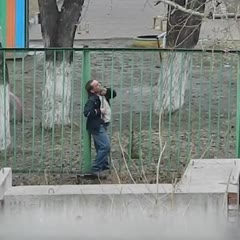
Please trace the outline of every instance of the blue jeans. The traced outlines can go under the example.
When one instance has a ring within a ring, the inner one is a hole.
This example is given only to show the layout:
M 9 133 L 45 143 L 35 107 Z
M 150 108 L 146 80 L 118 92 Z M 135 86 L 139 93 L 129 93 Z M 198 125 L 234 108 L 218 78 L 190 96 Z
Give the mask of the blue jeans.
M 101 125 L 100 128 L 99 133 L 97 134 L 93 134 L 92 136 L 93 138 L 96 151 L 96 157 L 93 163 L 92 167 L 92 171 L 95 172 L 99 172 L 105 169 L 103 168 L 107 166 L 108 166 L 108 159 L 110 152 L 111 147 L 109 137 L 107 133 L 107 129 L 106 126 Z

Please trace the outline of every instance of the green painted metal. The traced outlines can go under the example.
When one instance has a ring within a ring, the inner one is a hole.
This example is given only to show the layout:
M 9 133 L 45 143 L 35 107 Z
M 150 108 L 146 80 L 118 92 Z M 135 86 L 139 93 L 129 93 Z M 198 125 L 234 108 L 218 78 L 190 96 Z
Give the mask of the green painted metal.
M 191 53 L 189 54 L 190 62 L 189 67 L 190 71 L 189 76 L 189 95 L 188 104 L 187 123 L 187 149 L 188 155 L 186 161 L 186 165 L 191 160 L 192 156 L 192 141 L 191 143 L 192 135 L 191 137 L 192 121 L 191 117 L 192 111 L 192 99 L 193 101 L 192 94 L 193 76 L 193 53 Z
M 29 0 L 25 0 L 25 47 L 29 47 Z
M 153 94 L 150 94 L 149 97 L 148 101 L 149 105 L 149 114 L 148 123 L 149 121 L 148 128 L 148 162 L 151 163 L 152 161 L 152 150 L 153 128 L 152 124 L 153 125 L 152 121 L 153 115 L 153 101 L 154 97 Z M 151 67 L 150 74 L 149 79 L 150 77 L 150 83 L 149 85 L 150 93 L 154 93 L 153 92 L 153 84 L 154 78 L 153 80 L 154 74 L 154 55 L 155 54 L 151 53 L 150 60 L 151 64 L 150 62 Z
M 184 66 L 185 60 L 186 62 L 189 56 L 185 53 L 181 53 L 181 63 L 180 79 L 179 83 L 180 95 L 182 94 L 182 87 L 184 76 Z M 178 127 L 177 134 L 178 142 L 180 142 L 181 130 L 181 120 L 182 114 L 182 110 L 180 107 L 178 115 Z M 176 162 L 178 169 L 180 166 L 180 148 L 178 148 L 177 154 L 177 158 Z M 181 105 L 184 100 L 184 99 L 181 98 L 179 104 Z
M 138 146 L 139 161 L 138 161 L 140 166 L 142 166 L 143 162 L 142 153 L 142 140 L 143 142 L 142 135 L 142 127 L 143 109 L 143 78 L 144 58 L 144 54 L 140 54 L 140 58 L 139 56 L 141 69 L 140 78 L 140 93 L 138 97 L 139 107 L 139 130 L 138 137 L 139 141 Z
M 6 55 L 3 51 L 3 85 L 5 85 L 9 84 L 9 82 L 7 76 L 6 59 Z M 3 101 L 4 111 L 3 110 L 5 116 L 6 114 L 6 108 L 7 104 L 6 99 L 7 92 L 5 87 L 4 89 L 4 94 L 3 92 L 4 98 L 4 103 Z M 6 139 L 6 124 L 7 126 L 6 117 L 4 120 L 4 127 L 5 125 L 4 133 Z M 4 159 L 5 157 L 4 163 L 7 164 L 7 151 L 4 151 Z M 6 148 L 6 141 L 5 143 L 5 150 Z
M 70 139 L 70 171 L 72 171 L 73 165 L 74 155 L 73 151 L 73 147 L 74 141 L 73 142 L 74 126 L 74 106 L 75 105 L 71 104 L 70 117 L 71 122 Z M 71 68 L 71 101 L 72 103 L 74 100 L 75 95 L 74 92 L 75 85 L 74 78 L 76 77 L 75 74 L 75 70 L 76 58 L 76 54 L 77 53 L 73 52 L 73 60 Z
M 218 54 L 219 67 L 218 68 L 219 75 L 218 76 L 218 101 L 217 122 L 217 132 L 220 133 L 221 129 L 221 110 L 222 106 L 223 86 L 223 56 L 221 53 L 220 55 Z M 218 152 L 220 147 L 220 134 L 218 134 L 217 137 L 217 147 L 216 152 Z
M 102 51 L 110 52 L 114 51 L 115 52 L 130 52 L 128 51 L 135 52 L 158 52 L 168 53 L 183 52 L 202 53 L 208 53 L 206 54 L 215 53 L 219 53 L 223 54 L 227 52 L 225 50 L 217 49 L 203 49 L 205 50 L 199 49 L 179 49 L 175 50 L 175 51 L 171 49 L 147 48 L 120 48 L 122 47 L 116 48 L 111 47 L 107 48 L 90 48 L 89 46 L 88 50 L 91 52 L 104 52 Z M 16 50 L 19 51 L 33 51 L 40 52 L 48 50 L 55 51 L 59 50 L 64 51 L 68 51 L 81 52 L 85 49 L 81 47 L 79 48 L 75 47 L 73 48 L 65 47 L 67 48 L 61 47 L 62 48 L 57 47 L 55 48 L 53 47 L 45 49 L 41 48 L 23 48 L 25 49 L 19 48 L 3 48 L 4 52 L 5 51 L 11 52 Z M 236 54 L 240 53 L 240 50 L 229 50 L 228 53 L 231 54 Z
M 13 82 L 15 83 L 16 81 L 17 74 L 16 73 L 16 60 L 15 55 L 16 57 L 16 53 L 14 50 L 14 58 L 13 71 L 14 75 L 13 76 Z M 16 146 L 17 142 L 17 136 L 16 132 L 17 128 L 16 121 L 14 121 L 14 132 L 13 141 L 13 145 Z M 17 150 L 18 149 L 14 148 L 14 168 L 16 168 L 17 162 Z M 16 119 L 16 102 L 14 102 L 14 119 Z M 16 85 L 17 84 L 13 84 L 13 89 L 12 89 L 14 94 L 16 95 Z
M 156 170 L 157 164 L 163 145 L 167 144 L 161 160 L 160 171 L 181 172 L 191 158 L 225 158 L 240 157 L 240 63 L 238 50 L 228 54 L 218 51 L 194 51 L 164 52 L 162 62 L 159 61 L 159 50 L 139 49 L 92 49 L 85 47 L 80 49 L 73 49 L 73 61 L 71 67 L 71 96 L 70 117 L 71 122 L 69 126 L 59 125 L 47 130 L 40 127 L 43 119 L 42 108 L 44 101 L 41 91 L 45 89 L 46 74 L 50 74 L 54 80 L 59 74 L 58 70 L 64 73 L 63 77 L 53 82 L 66 81 L 65 66 L 61 69 L 54 67 L 58 65 L 57 54 L 61 52 L 64 59 L 67 52 L 62 49 L 52 49 L 54 56 L 52 72 L 49 72 L 49 67 L 45 57 L 38 55 L 39 51 L 45 52 L 47 49 L 32 49 L 34 54 L 28 57 L 8 62 L 9 68 L 11 87 L 14 94 L 21 98 L 24 105 L 22 122 L 12 122 L 12 137 L 13 151 L 7 155 L 0 155 L 0 166 L 12 166 L 14 172 L 36 172 L 69 173 L 88 172 L 91 168 L 91 139 L 86 129 L 86 119 L 83 115 L 83 109 L 88 97 L 85 88 L 85 84 L 92 76 L 117 91 L 117 98 L 111 100 L 112 112 L 112 121 L 108 131 L 112 142 L 111 160 L 113 166 L 124 175 L 128 166 L 134 178 L 144 170 L 145 175 L 152 175 Z M 167 68 L 169 82 L 173 89 L 182 89 L 185 71 L 184 67 L 187 57 L 189 62 L 188 70 L 189 76 L 186 86 L 186 94 L 183 107 L 173 113 L 167 113 L 161 116 L 161 122 L 159 126 L 159 113 L 154 107 L 157 93 L 160 97 L 158 103 L 161 107 L 161 100 L 164 95 L 170 98 L 174 97 L 175 92 L 164 92 L 163 81 L 166 77 Z M 179 80 L 177 87 L 173 85 L 175 67 L 179 67 Z M 162 147 L 159 146 L 159 130 L 161 135 Z M 178 64 L 176 66 L 175 57 L 179 53 Z M 19 50 L 10 50 L 16 55 Z M 160 88 L 156 89 L 158 81 L 160 81 Z M 169 67 L 165 62 L 168 57 Z M 63 98 L 67 92 L 62 91 Z M 53 105 L 53 116 L 56 107 Z M 17 105 L 13 104 L 15 110 Z
M 91 69 L 90 52 L 87 47 L 85 47 L 82 54 L 82 89 L 81 93 L 82 95 L 82 108 L 87 101 L 88 97 L 87 91 L 86 93 L 85 87 L 86 83 L 90 80 L 91 76 Z M 89 172 L 91 169 L 91 138 L 89 133 L 86 129 L 86 118 L 83 118 L 83 126 L 82 124 L 83 130 L 83 168 L 84 172 Z
M 55 151 L 56 147 L 56 139 L 57 141 L 56 132 L 56 127 L 57 126 L 53 125 L 51 135 L 51 150 L 50 148 L 51 154 L 50 171 L 53 171 L 54 169 L 56 155 Z M 49 74 L 51 79 L 56 79 L 57 74 L 56 72 L 56 68 L 51 69 L 48 69 L 48 71 L 52 70 L 51 71 Z M 56 66 L 57 64 L 57 54 L 59 50 L 58 51 L 54 51 L 53 64 L 53 66 Z M 53 106 L 52 117 L 54 120 L 56 105 L 55 107 L 56 102 L 54 100 L 53 102 Z M 56 94 L 56 81 L 54 81 L 53 86 L 54 84 L 54 90 L 53 97 L 55 100 Z M 48 67 L 50 68 L 52 66 Z M 61 81 L 61 79 L 58 80 Z M 60 159 L 57 160 L 60 161 Z M 61 169 L 61 164 L 60 167 Z M 45 89 L 45 86 L 44 87 Z M 59 154 L 60 156 L 60 153 Z
M 237 80 L 237 108 L 236 113 L 237 111 L 236 122 L 236 157 L 239 158 L 240 158 L 240 54 L 238 54 L 238 63 Z
M 6 2 L 5 0 L 1 0 L 0 3 L 0 42 L 2 42 L 2 46 L 5 47 L 6 45 L 6 13 L 7 11 L 6 6 Z
M 21 64 L 20 69 L 22 70 L 21 79 L 21 95 L 18 97 L 21 97 L 21 100 L 24 104 L 25 100 L 26 89 L 25 80 L 25 66 L 25 61 L 21 61 Z M 21 130 L 21 134 L 22 150 L 22 158 L 23 162 L 25 158 L 25 151 L 26 147 L 25 140 L 26 140 L 25 133 L 25 114 L 23 114 L 22 119 Z
M 36 126 L 35 122 L 36 120 L 36 83 L 37 79 L 36 79 L 37 61 L 36 53 L 35 51 L 34 55 L 33 70 L 34 68 L 33 75 L 33 90 L 32 107 L 32 117 L 33 121 L 32 128 L 32 164 L 31 169 L 37 168 L 35 167 L 36 161 Z
M 202 112 L 203 92 L 203 74 L 203 64 L 204 60 L 203 56 L 201 56 L 200 61 L 200 79 L 199 94 L 198 103 L 199 101 L 198 108 L 198 144 L 198 148 L 197 152 L 199 156 L 201 152 L 201 136 L 202 120 Z
M 228 86 L 228 101 L 227 108 L 230 110 L 233 103 L 232 102 L 233 98 L 232 97 L 232 92 L 234 80 L 233 79 L 233 67 L 234 63 L 233 56 L 231 56 L 229 63 L 230 68 L 228 76 L 229 83 Z M 227 134 L 226 146 L 226 150 L 227 156 L 225 157 L 229 158 L 230 156 L 230 134 Z M 230 132 L 232 127 L 231 126 L 231 120 L 232 114 L 229 110 L 228 112 L 227 123 L 227 132 Z
M 64 160 L 63 161 L 64 157 L 64 152 L 65 148 L 64 144 L 66 140 L 64 134 L 64 125 L 62 121 L 61 128 L 61 172 L 63 172 Z M 67 72 L 66 67 L 64 63 L 62 66 L 61 72 L 63 76 L 62 81 L 63 86 L 65 86 L 65 84 L 67 80 L 66 72 L 66 70 Z M 66 53 L 65 51 L 61 51 L 62 56 L 63 58 L 63 62 L 66 62 Z M 64 106 L 62 103 L 62 119 L 64 119 Z M 63 87 L 62 91 L 62 95 L 64 99 L 65 97 L 65 90 Z
M 44 142 L 45 134 L 44 128 L 42 128 L 41 131 L 41 137 L 40 139 L 41 143 L 41 147 L 40 164 L 39 162 L 40 167 L 40 171 L 43 172 L 45 168 L 45 153 L 44 155 L 45 151 L 45 146 Z M 42 77 L 40 78 L 42 81 L 41 89 L 42 88 L 43 90 L 46 82 L 46 74 L 42 74 Z M 47 66 L 46 65 L 46 57 L 44 57 L 42 63 L 43 72 L 46 73 Z M 44 116 L 42 113 L 41 119 L 42 123 L 44 120 Z M 44 101 L 43 97 L 41 101 L 42 107 L 44 103 Z
M 132 163 L 132 155 L 134 154 L 133 149 L 133 144 L 134 146 L 133 140 L 134 136 L 133 125 L 133 94 L 129 94 L 130 102 L 130 106 L 129 110 L 130 114 L 129 121 L 129 134 L 128 132 L 129 138 L 128 155 L 128 165 L 131 165 Z M 130 67 L 131 68 L 130 75 L 130 87 L 129 92 L 132 93 L 133 93 L 133 81 L 134 71 L 135 55 L 133 54 L 131 54 L 131 57 L 130 62 L 131 60 Z

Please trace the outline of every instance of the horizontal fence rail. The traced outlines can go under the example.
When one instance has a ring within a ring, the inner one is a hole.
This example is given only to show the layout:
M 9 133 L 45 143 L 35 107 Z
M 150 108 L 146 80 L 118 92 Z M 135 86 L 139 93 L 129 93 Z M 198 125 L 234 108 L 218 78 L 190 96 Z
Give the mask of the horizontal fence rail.
M 42 172 L 47 171 L 59 173 L 70 172 L 77 173 L 90 168 L 91 162 L 95 155 L 94 147 L 89 141 L 89 136 L 86 130 L 86 120 L 83 114 L 83 108 L 87 98 L 85 90 L 85 83 L 90 79 L 97 79 L 105 86 L 113 88 L 117 93 L 117 97 L 111 101 L 112 119 L 109 131 L 112 146 L 111 155 L 112 163 L 115 169 L 144 169 L 146 174 L 156 171 L 157 165 L 160 170 L 166 170 L 178 173 L 185 168 L 191 158 L 231 158 L 239 155 L 239 108 L 237 98 L 239 67 L 239 58 L 237 50 L 227 53 L 220 51 L 168 51 L 156 49 L 84 49 L 37 49 L 13 50 L 5 49 L 1 50 L 2 58 L 2 68 L 0 82 L 1 86 L 7 85 L 7 72 L 9 73 L 10 105 L 10 125 L 11 147 L 6 151 L 1 151 L 0 162 L 0 167 L 12 167 L 15 172 Z M 0 96 L 2 116 L 6 116 L 6 98 L 7 92 L 4 87 Z M 1 136 L 6 136 L 7 122 L 3 125 L 0 119 Z M 18 97 L 22 103 L 22 109 L 19 114 L 19 101 L 11 101 L 11 94 Z M 57 124 L 50 124 L 54 118 Z M 47 105 L 51 111 L 47 113 Z

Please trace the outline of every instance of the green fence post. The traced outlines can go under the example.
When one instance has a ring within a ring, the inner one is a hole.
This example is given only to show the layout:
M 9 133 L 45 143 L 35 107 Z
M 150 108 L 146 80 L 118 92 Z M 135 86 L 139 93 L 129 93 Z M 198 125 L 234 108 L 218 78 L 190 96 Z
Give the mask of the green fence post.
M 90 61 L 90 51 L 89 51 L 87 46 L 84 46 L 83 52 L 82 69 L 82 108 L 86 102 L 88 98 L 88 95 L 85 89 L 85 84 L 86 86 L 87 81 L 89 81 L 91 76 Z M 91 138 L 89 133 L 86 129 L 86 119 L 84 116 L 83 121 L 83 126 L 82 124 L 83 130 L 83 162 L 83 170 L 85 173 L 90 171 L 91 169 Z
M 236 116 L 237 114 L 236 121 L 237 121 L 236 124 L 236 154 L 237 158 L 240 158 L 240 54 L 238 54 L 238 63 L 237 80 L 237 111 Z

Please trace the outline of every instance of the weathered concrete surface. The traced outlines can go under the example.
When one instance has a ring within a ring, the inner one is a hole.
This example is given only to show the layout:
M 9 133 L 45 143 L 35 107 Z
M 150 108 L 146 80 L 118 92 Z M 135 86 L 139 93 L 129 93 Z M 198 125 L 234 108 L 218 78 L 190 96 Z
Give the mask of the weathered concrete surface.
M 203 227 L 204 231 L 200 229 L 199 233 L 194 232 L 201 240 L 203 233 L 210 237 L 210 230 L 218 237 L 210 239 L 221 239 L 222 234 L 214 229 L 221 224 L 225 223 L 228 212 L 228 192 L 239 195 L 239 180 L 240 162 L 236 159 L 207 159 L 205 160 L 192 160 L 189 165 L 180 183 L 174 186 L 170 184 L 150 185 L 120 185 L 40 186 L 22 186 L 9 188 L 5 193 L 3 203 L 0 209 L 0 237 L 13 234 L 17 236 L 25 229 L 29 232 L 29 227 L 33 222 L 35 226 L 30 228 L 31 236 L 54 237 L 66 237 L 73 233 L 75 237 L 80 235 L 87 239 L 92 236 L 110 237 L 112 233 L 116 238 L 126 231 L 130 234 L 122 236 L 130 239 L 133 235 L 137 239 L 145 239 L 150 237 L 163 236 L 167 229 L 173 234 L 172 226 L 185 231 L 187 225 L 193 234 L 193 224 Z M 140 230 L 134 231 L 136 225 Z M 12 233 L 12 225 L 16 226 Z M 199 224 L 205 223 L 204 227 Z M 141 234 L 141 229 L 145 229 Z
M 48 236 L 54 233 L 62 238 L 66 233 L 70 234 L 74 233 L 75 237 L 87 234 L 93 237 L 105 235 L 108 239 L 111 235 L 118 235 L 118 239 L 128 239 L 132 239 L 131 236 L 135 234 L 139 235 L 139 231 L 145 230 L 142 234 L 161 236 L 166 233 L 166 229 L 170 230 L 168 226 L 177 226 L 180 222 L 182 228 L 189 220 L 181 223 L 180 218 L 196 219 L 194 220 L 200 223 L 204 219 L 209 220 L 211 216 L 215 216 L 219 219 L 224 219 L 222 208 L 223 198 L 220 194 L 192 194 L 194 195 L 179 194 L 171 196 L 158 195 L 157 200 L 152 194 L 142 195 L 136 195 L 132 194 L 126 195 L 122 194 L 112 195 L 84 195 L 52 196 L 24 196 L 8 199 L 8 196 L 4 203 L 4 209 L 0 215 L 0 236 L 5 233 L 11 235 L 14 226 L 14 234 L 22 233 L 24 229 L 26 235 L 30 232 L 38 235 Z M 192 205 L 202 206 L 198 209 L 191 210 Z M 165 226 L 165 232 L 161 232 L 164 230 L 163 226 Z M 174 216 L 174 223 L 171 217 Z M 149 239 L 146 235 L 144 239 Z M 64 238 L 68 240 L 73 238 Z M 3 225 L 5 229 L 1 229 Z
M 132 216 L 135 217 L 137 212 L 139 213 L 139 207 L 145 211 L 141 212 L 151 216 L 152 214 L 167 213 L 171 212 L 171 210 L 183 212 L 190 210 L 194 212 L 198 211 L 206 213 L 211 212 L 227 212 L 227 197 L 228 193 L 232 193 L 239 197 L 239 182 L 240 162 L 236 159 L 230 159 L 226 160 L 222 159 L 208 159 L 204 160 L 192 160 L 189 165 L 181 181 L 175 186 L 168 184 L 150 185 L 146 184 L 134 185 L 101 185 L 59 186 L 22 186 L 9 188 L 5 193 L 4 200 L 4 212 L 9 214 L 13 208 L 19 211 L 25 211 L 30 209 L 50 213 L 60 208 L 67 209 L 63 214 L 64 215 L 68 212 L 76 212 L 78 208 L 80 216 L 84 211 L 84 215 L 94 219 L 103 217 L 110 211 L 118 216 L 129 214 L 129 211 L 133 213 Z
M 12 187 L 12 172 L 11 168 L 3 168 L 5 169 L 0 169 L 0 201 L 3 200 L 5 192 L 10 188 Z
M 181 189 L 187 192 L 233 192 L 238 192 L 240 169 L 240 160 L 238 159 L 194 159 L 190 161 L 190 162 L 182 178 L 182 180 L 179 184 Z

